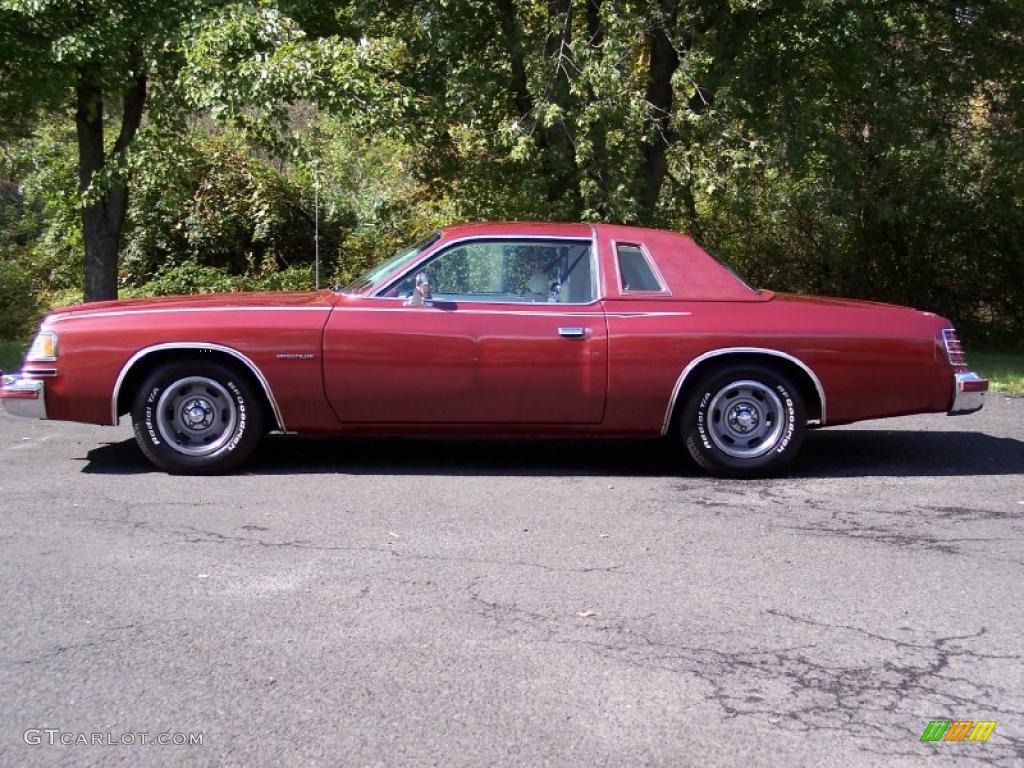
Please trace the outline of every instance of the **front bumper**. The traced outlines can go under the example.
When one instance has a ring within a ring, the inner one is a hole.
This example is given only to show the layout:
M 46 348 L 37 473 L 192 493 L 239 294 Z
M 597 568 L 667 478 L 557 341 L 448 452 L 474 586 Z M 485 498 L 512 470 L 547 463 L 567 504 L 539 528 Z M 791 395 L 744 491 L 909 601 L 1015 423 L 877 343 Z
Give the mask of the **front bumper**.
M 954 375 L 954 395 L 952 405 L 947 415 L 959 415 L 972 413 L 980 410 L 983 406 L 984 395 L 989 386 L 989 382 L 974 372 L 961 372 Z
M 5 375 L 0 380 L 0 399 L 8 413 L 17 416 L 42 419 L 47 419 L 44 382 L 36 379 L 26 378 L 16 375 Z

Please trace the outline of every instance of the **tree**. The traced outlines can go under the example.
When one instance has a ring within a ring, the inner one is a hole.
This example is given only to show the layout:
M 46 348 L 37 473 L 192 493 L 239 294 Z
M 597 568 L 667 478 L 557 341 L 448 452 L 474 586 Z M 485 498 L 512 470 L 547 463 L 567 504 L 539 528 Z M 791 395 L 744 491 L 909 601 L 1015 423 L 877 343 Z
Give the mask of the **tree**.
M 686 117 L 706 112 L 716 88 L 743 49 L 749 32 L 779 13 L 772 5 L 754 1 L 614 0 L 469 0 L 458 5 L 424 1 L 371 0 L 350 4 L 347 15 L 357 33 L 401 39 L 406 54 L 394 76 L 415 95 L 401 127 L 408 141 L 427 148 L 419 173 L 451 185 L 456 172 L 487 193 L 472 196 L 498 202 L 506 213 L 571 219 L 590 218 L 645 224 L 665 222 L 658 205 L 669 171 L 669 151 L 681 137 Z M 522 193 L 510 200 L 507 189 Z
M 2 10 L 0 74 L 6 85 L 0 96 L 0 111 L 21 114 L 53 110 L 73 111 L 78 145 L 79 190 L 82 194 L 81 222 L 85 252 L 85 300 L 111 299 L 117 296 L 117 257 L 128 197 L 126 155 L 142 124 L 151 77 L 160 60 L 166 57 L 168 43 L 188 20 L 195 6 L 161 0 L 89 0 L 86 4 L 64 0 L 42 4 L 20 0 L 6 0 Z M 118 111 L 115 140 L 108 146 L 105 137 L 110 110 Z
M 271 137 L 286 119 L 289 105 L 304 98 L 320 99 L 342 112 L 345 99 L 365 100 L 374 84 L 365 64 L 376 50 L 329 37 L 308 41 L 298 25 L 277 9 L 218 2 L 197 3 L 175 0 L 55 0 L 43 4 L 26 0 L 5 0 L 0 8 L 0 114 L 25 115 L 50 111 L 73 113 L 77 138 L 81 221 L 85 253 L 85 301 L 117 298 L 118 258 L 127 208 L 131 170 L 130 153 L 156 92 L 160 120 L 200 113 L 223 115 Z M 109 127 L 116 133 L 112 143 L 105 139 Z
M 664 226 L 688 232 L 764 287 L 868 297 L 933 308 L 978 331 L 1019 339 L 1024 308 L 1024 6 L 1017 0 L 837 0 L 827 3 L 769 0 L 350 0 L 264 0 L 252 6 L 212 0 L 193 6 L 148 2 L 0 0 L 0 137 L 30 131 L 9 167 L 0 177 L 17 195 L 0 198 L 0 227 L 6 220 L 26 253 L 71 263 L 83 247 L 67 221 L 81 216 L 89 265 L 88 299 L 111 296 L 115 280 L 139 292 L 159 273 L 163 291 L 201 282 L 207 272 L 192 270 L 181 280 L 166 277 L 176 265 L 221 269 L 232 278 L 253 278 L 251 262 L 301 265 L 311 166 L 315 163 L 332 236 L 335 276 L 342 279 L 409 236 L 456 219 L 584 219 Z M 254 184 L 239 184 L 220 161 L 225 146 Z M 78 154 L 82 206 L 70 193 L 70 155 Z M 76 126 L 79 146 L 70 149 L 59 121 Z M 129 252 L 116 273 L 118 238 Z M 56 280 L 62 289 L 75 279 L 72 269 Z M 132 204 L 123 213 L 132 176 Z

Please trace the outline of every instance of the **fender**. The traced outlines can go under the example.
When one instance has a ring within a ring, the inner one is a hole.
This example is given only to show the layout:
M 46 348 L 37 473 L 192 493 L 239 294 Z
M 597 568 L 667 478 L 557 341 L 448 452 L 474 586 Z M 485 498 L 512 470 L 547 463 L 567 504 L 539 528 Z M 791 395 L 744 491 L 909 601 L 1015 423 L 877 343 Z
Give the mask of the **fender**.
M 287 432 L 279 407 L 268 381 L 256 364 L 248 357 L 234 348 L 212 343 L 194 341 L 196 342 L 174 342 L 158 344 L 146 347 L 134 353 L 122 367 L 117 377 L 111 400 L 111 423 L 115 426 L 119 424 L 118 405 L 119 393 L 124 380 L 131 369 L 146 356 L 156 352 L 170 350 L 208 350 L 224 353 L 240 361 L 255 376 L 270 404 L 277 426 L 281 432 Z
M 781 351 L 767 348 L 747 347 L 730 347 L 711 350 L 693 359 L 683 370 L 676 382 L 670 397 L 663 422 L 661 432 L 663 436 L 667 435 L 670 427 L 671 417 L 675 409 L 676 402 L 686 380 L 701 363 L 709 359 L 730 354 L 758 354 L 772 356 L 786 360 L 796 365 L 808 375 L 815 387 L 821 406 L 821 418 L 813 423 L 825 426 L 826 420 L 826 399 L 823 387 L 819 378 L 810 367 L 800 359 Z

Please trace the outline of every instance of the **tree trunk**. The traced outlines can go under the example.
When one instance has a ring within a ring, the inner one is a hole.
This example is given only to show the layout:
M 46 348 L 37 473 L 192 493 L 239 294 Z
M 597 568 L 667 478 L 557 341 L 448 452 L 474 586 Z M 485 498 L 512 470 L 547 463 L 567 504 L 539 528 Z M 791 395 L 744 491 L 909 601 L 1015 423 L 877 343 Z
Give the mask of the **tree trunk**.
M 544 141 L 547 148 L 545 170 L 548 181 L 548 201 L 562 204 L 560 215 L 570 220 L 579 219 L 582 213 L 579 172 L 574 142 L 564 118 L 559 118 L 556 123 L 545 129 Z M 550 19 L 558 21 L 562 27 L 559 31 L 548 35 L 545 41 L 545 53 L 548 64 L 553 67 L 550 101 L 562 108 L 564 115 L 573 114 L 576 108 L 571 90 L 572 70 L 575 66 L 572 49 L 572 23 L 573 5 L 572 0 L 548 0 L 548 14 Z
M 525 65 L 525 55 L 522 30 L 513 0 L 498 0 L 497 5 L 499 10 L 502 33 L 508 50 L 511 70 L 511 85 L 515 110 L 518 118 L 523 119 L 527 118 L 534 106 L 533 100 L 529 91 Z
M 583 204 L 602 221 L 621 221 L 623 212 L 614 209 L 611 203 L 609 189 L 609 180 L 612 176 L 607 161 L 607 124 L 603 115 L 590 125 L 590 148 L 589 157 L 581 162 L 580 174 L 589 177 L 588 194 L 583 194 Z M 584 47 L 586 54 L 594 59 L 599 59 L 603 56 L 604 30 L 601 16 L 603 0 L 586 0 L 586 25 L 588 38 Z M 588 84 L 587 90 L 588 100 L 593 104 L 598 102 L 599 96 L 595 92 L 592 84 Z M 585 189 L 581 183 L 581 190 Z
M 87 302 L 117 298 L 117 275 L 119 248 L 128 200 L 128 185 L 120 172 L 97 189 L 92 189 L 96 176 L 106 165 L 104 141 L 104 94 L 86 71 L 79 73 L 76 89 L 76 128 L 79 156 L 79 190 L 87 195 L 82 211 L 82 228 L 85 251 L 85 270 L 84 297 Z M 119 163 L 140 126 L 146 95 L 146 75 L 142 71 L 125 91 L 120 131 L 112 151 L 112 160 Z
M 551 211 L 559 218 L 578 219 L 582 210 L 579 173 L 573 140 L 563 119 L 548 127 L 537 126 L 535 137 L 540 168 L 547 189 L 546 198 L 552 204 Z M 560 29 L 546 35 L 544 43 L 545 58 L 552 68 L 551 82 L 542 98 L 560 106 L 566 114 L 572 114 L 574 110 L 570 84 L 572 61 L 572 0 L 548 0 L 547 7 L 549 19 L 560 23 Z M 525 61 L 526 57 L 522 26 L 515 0 L 497 0 L 496 4 L 502 36 L 507 51 L 511 77 L 509 84 L 511 100 L 510 105 L 517 120 L 523 120 L 534 112 L 537 102 L 530 91 Z
M 654 224 L 657 203 L 667 170 L 667 152 L 670 142 L 670 124 L 673 108 L 672 79 L 680 63 L 678 54 L 669 36 L 669 30 L 674 27 L 678 10 L 677 3 L 672 0 L 660 0 L 659 9 L 661 18 L 653 22 L 647 34 L 650 57 L 647 86 L 645 96 L 650 112 L 645 124 L 644 136 L 640 148 L 642 161 L 637 185 L 638 219 L 641 224 Z

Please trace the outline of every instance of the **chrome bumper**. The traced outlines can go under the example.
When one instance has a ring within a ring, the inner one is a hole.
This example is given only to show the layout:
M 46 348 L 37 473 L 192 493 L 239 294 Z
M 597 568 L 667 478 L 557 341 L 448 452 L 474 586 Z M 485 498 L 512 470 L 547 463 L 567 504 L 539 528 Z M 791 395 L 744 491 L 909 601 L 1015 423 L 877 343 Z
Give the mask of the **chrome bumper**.
M 45 389 L 43 381 L 27 378 L 23 378 L 17 375 L 5 375 L 0 380 L 0 398 L 7 412 L 16 416 L 43 419 L 47 418 L 45 399 Z
M 988 390 L 989 382 L 974 372 L 955 373 L 954 382 L 954 393 L 952 405 L 947 415 L 961 415 L 976 412 L 983 407 L 984 394 Z

